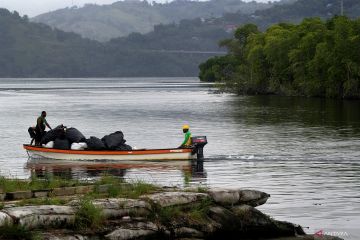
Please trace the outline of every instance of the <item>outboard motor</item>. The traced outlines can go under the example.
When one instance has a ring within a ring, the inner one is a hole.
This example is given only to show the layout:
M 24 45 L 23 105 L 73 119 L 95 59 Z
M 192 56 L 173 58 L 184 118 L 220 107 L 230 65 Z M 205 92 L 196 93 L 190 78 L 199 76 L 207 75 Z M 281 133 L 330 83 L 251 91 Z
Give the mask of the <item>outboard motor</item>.
M 192 143 L 194 146 L 194 155 L 196 152 L 197 156 L 197 159 L 200 160 L 204 159 L 203 149 L 206 144 L 208 143 L 207 141 L 207 137 L 205 136 L 195 136 L 197 137 L 192 137 Z

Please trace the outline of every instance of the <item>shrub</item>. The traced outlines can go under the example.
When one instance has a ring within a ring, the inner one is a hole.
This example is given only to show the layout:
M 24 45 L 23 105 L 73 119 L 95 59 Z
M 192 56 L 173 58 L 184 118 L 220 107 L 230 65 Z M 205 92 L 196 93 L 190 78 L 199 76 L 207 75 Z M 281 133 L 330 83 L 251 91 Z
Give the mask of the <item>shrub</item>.
M 101 209 L 93 205 L 93 204 L 89 199 L 85 199 L 80 202 L 80 203 L 79 207 L 75 215 L 75 220 L 74 225 L 76 229 L 97 228 L 99 228 L 102 223 L 103 223 L 104 219 Z

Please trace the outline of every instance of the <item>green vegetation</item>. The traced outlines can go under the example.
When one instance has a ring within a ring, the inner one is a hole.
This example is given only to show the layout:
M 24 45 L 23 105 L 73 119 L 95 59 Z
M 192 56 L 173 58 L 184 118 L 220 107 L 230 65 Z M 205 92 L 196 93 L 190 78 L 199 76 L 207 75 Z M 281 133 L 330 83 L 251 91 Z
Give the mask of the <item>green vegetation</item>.
M 90 199 L 84 198 L 86 199 L 81 200 L 79 207 L 75 214 L 75 220 L 74 225 L 76 229 L 87 229 L 85 228 L 94 229 L 99 228 L 104 221 L 105 220 L 100 208 L 94 206 Z
M 69 200 L 62 198 L 52 197 L 48 197 L 46 198 L 41 198 L 25 199 L 15 203 L 16 205 L 16 206 L 35 205 L 65 205 Z M 0 208 L 1 210 L 1 205 Z
M 10 224 L 0 227 L 0 239 L 4 239 L 21 240 L 35 240 L 40 239 L 39 236 L 38 232 L 31 231 L 22 226 L 18 225 L 11 225 Z
M 209 221 L 208 216 L 209 210 L 213 203 L 211 199 L 206 198 L 200 202 L 189 205 L 182 205 L 166 207 L 161 207 L 155 204 L 154 203 L 152 207 L 152 211 L 148 217 L 153 221 L 165 226 L 169 229 L 173 230 L 178 227 L 185 225 L 198 225 L 205 224 Z
M 45 179 L 41 179 L 33 177 L 29 180 L 12 179 L 8 179 L 4 177 L 0 176 L 0 188 L 4 192 L 24 191 L 29 190 L 40 190 L 57 188 L 64 187 L 70 187 L 90 184 L 86 182 L 82 182 L 75 180 L 67 180 L 59 178 L 55 178 L 50 176 L 46 176 Z
M 238 11 L 244 14 L 250 14 L 257 10 L 265 9 L 273 5 L 270 3 L 247 2 L 235 0 L 221 0 L 201 1 L 178 0 L 165 3 L 158 3 L 154 2 L 150 4 L 146 1 L 119 1 L 113 4 L 103 6 L 88 4 L 81 8 L 76 7 L 63 9 L 43 14 L 32 19 L 36 22 L 43 23 L 48 25 L 65 31 L 78 33 L 84 37 L 100 41 L 107 41 L 111 39 L 128 35 L 134 32 L 145 33 L 152 31 L 155 25 L 164 24 L 177 23 L 184 19 L 219 17 L 226 12 L 230 12 L 234 13 Z
M 161 188 L 151 184 L 141 181 L 126 182 L 121 179 L 112 176 L 104 175 L 102 178 L 95 182 L 91 182 L 72 180 L 67 180 L 48 176 L 44 179 L 32 178 L 29 180 L 7 179 L 3 177 L 0 177 L 0 188 L 4 192 L 10 192 L 34 190 L 45 190 L 64 187 L 72 187 L 88 185 L 94 185 L 94 190 L 84 195 L 88 199 L 109 198 L 114 198 L 119 197 L 136 199 L 143 195 L 161 191 Z M 32 205 L 63 205 L 72 200 L 72 198 L 66 197 L 62 198 L 50 196 L 51 197 L 27 199 L 22 200 L 16 203 L 17 206 Z M 5 206 L 0 202 L 0 210 Z
M 146 183 L 142 181 L 126 182 L 120 179 L 110 176 L 103 176 L 101 180 L 95 183 L 95 191 L 87 195 L 91 198 L 107 197 L 114 198 L 119 197 L 136 199 L 143 195 L 153 193 L 160 190 L 160 188 L 151 184 Z M 108 185 L 106 191 L 101 191 L 101 185 Z
M 272 26 L 266 32 L 260 32 L 255 24 L 247 24 L 237 29 L 233 39 L 224 40 L 220 43 L 229 49 L 229 54 L 222 57 L 213 58 L 200 65 L 200 78 L 204 81 L 218 81 L 224 90 L 244 94 L 270 94 L 293 95 L 338 98 L 360 98 L 360 55 L 358 51 L 360 47 L 360 19 L 352 20 L 346 17 L 335 17 L 326 21 L 316 18 L 305 19 L 302 23 L 298 25 L 283 23 Z

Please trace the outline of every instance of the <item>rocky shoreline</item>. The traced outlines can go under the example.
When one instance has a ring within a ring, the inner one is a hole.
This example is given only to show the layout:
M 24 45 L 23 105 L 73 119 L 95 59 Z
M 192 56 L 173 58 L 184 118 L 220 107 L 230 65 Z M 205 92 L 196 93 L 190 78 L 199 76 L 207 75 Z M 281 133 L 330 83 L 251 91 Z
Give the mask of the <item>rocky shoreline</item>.
M 135 199 L 123 198 L 86 199 L 80 195 L 77 199 L 68 202 L 64 205 L 39 205 L 17 206 L 6 203 L 0 213 L 0 230 L 9 228 L 20 227 L 23 231 L 36 232 L 38 239 L 58 240 L 63 239 L 73 240 L 78 239 L 106 239 L 110 240 L 145 239 L 263 239 L 304 240 L 313 239 L 336 240 L 341 239 L 335 237 L 306 235 L 301 226 L 287 222 L 275 220 L 255 208 L 260 205 L 265 204 L 270 195 L 266 193 L 254 190 L 238 189 L 206 189 L 190 190 L 168 189 L 163 191 L 143 195 Z

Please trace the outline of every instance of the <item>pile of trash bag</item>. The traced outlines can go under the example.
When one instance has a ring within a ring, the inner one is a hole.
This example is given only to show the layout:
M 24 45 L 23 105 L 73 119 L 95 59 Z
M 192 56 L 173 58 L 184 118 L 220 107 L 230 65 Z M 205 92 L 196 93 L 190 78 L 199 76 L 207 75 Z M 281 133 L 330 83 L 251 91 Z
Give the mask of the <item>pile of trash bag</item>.
M 127 151 L 132 150 L 132 147 L 126 144 L 123 132 L 119 131 L 110 134 L 103 137 L 102 139 L 92 136 L 88 140 L 77 128 L 67 128 L 61 125 L 45 133 L 41 141 L 42 146 L 45 148 L 51 148 L 65 150 L 110 150 Z
M 126 151 L 132 150 L 132 147 L 124 143 L 127 141 L 124 139 L 124 135 L 122 131 L 118 131 L 116 132 L 115 132 L 105 136 L 101 139 L 92 136 L 90 139 L 86 139 L 86 142 L 89 150 L 121 150 Z

